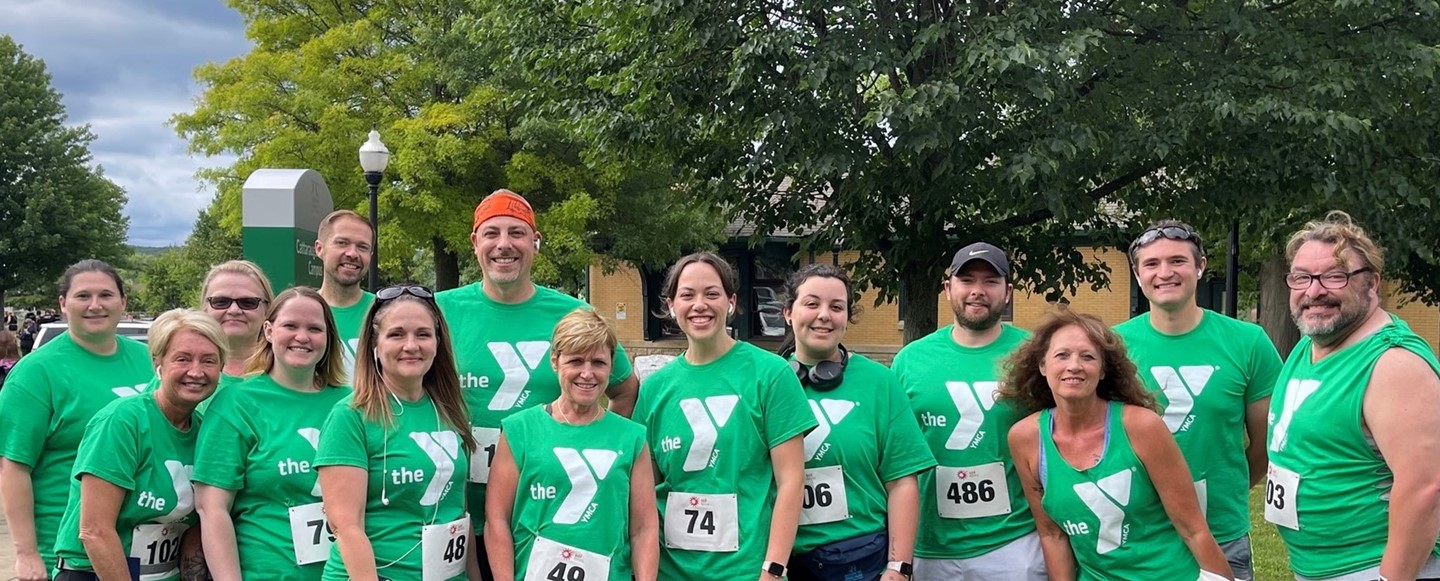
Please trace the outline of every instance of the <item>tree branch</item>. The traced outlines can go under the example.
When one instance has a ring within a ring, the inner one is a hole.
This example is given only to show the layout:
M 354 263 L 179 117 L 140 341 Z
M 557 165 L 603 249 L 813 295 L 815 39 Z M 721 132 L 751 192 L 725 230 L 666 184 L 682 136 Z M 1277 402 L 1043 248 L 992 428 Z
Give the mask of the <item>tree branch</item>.
M 1089 191 L 1084 194 L 1086 198 L 1097 201 L 1151 174 L 1162 166 L 1156 164 L 1141 167 Z M 984 231 L 1004 230 L 1028 226 L 1050 219 L 1054 216 L 1053 210 L 1047 207 L 1037 209 L 1025 214 L 1017 215 L 977 229 Z

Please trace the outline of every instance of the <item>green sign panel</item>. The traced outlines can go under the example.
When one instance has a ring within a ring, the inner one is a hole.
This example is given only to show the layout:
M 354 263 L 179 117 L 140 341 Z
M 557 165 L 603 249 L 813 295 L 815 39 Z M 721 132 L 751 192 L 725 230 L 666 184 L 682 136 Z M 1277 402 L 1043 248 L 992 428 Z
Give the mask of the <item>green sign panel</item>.
M 323 277 L 323 265 L 316 255 L 315 246 L 320 220 L 333 210 L 333 203 L 327 186 L 319 173 L 312 170 L 290 169 L 261 169 L 252 173 L 243 186 L 242 203 L 243 226 L 242 237 L 244 257 L 260 266 L 276 290 L 299 285 L 319 287 Z

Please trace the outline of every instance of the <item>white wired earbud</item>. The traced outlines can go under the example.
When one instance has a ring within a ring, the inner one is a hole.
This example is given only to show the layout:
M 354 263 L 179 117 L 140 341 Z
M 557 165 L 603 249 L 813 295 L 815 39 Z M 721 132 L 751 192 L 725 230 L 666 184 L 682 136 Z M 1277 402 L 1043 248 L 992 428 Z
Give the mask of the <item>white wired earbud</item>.
M 730 304 L 727 311 L 727 315 L 733 315 L 735 312 L 735 308 L 734 303 Z

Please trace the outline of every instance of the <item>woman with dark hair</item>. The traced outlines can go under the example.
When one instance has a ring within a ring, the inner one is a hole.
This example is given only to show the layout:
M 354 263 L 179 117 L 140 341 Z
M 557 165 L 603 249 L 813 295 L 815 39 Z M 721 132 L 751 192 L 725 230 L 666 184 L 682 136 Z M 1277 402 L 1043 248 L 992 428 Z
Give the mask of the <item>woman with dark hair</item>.
M 215 581 L 254 579 L 302 581 L 320 579 L 332 543 L 324 517 L 321 496 L 313 466 L 321 426 L 337 402 L 352 391 L 344 384 L 347 374 L 342 366 L 343 352 L 331 311 L 315 289 L 295 286 L 276 296 L 261 327 L 261 342 L 244 369 L 250 378 L 215 395 L 200 436 L 194 474 L 196 504 L 204 530 L 205 559 Z
M 148 332 L 148 347 L 160 381 L 159 388 L 139 396 L 113 401 L 94 415 L 79 446 L 68 503 L 55 544 L 58 565 L 55 581 L 90 581 L 132 579 L 155 581 L 203 579 L 204 566 L 196 523 L 191 477 L 201 419 L 196 407 L 215 392 L 227 347 L 220 325 L 210 317 L 193 310 L 177 309 L 161 314 Z
M 402 285 L 380 289 L 364 321 L 358 346 L 353 393 L 336 404 L 322 428 L 314 465 L 318 467 L 324 510 L 336 537 L 321 577 L 326 580 L 446 581 L 480 576 L 476 559 L 467 558 L 474 544 L 465 498 L 468 460 L 476 448 L 456 369 L 450 334 L 430 291 L 422 286 Z
M 842 346 L 842 340 L 856 312 L 854 289 L 845 270 L 824 263 L 808 265 L 790 276 L 785 287 L 783 312 L 789 331 L 781 355 L 788 355 L 819 426 L 804 438 L 805 480 L 801 515 L 788 577 L 793 580 L 855 581 L 862 580 L 905 581 L 911 574 L 919 506 L 917 474 L 937 465 L 898 381 L 888 368 Z
M 114 268 L 100 260 L 83 260 L 69 267 L 59 279 L 59 304 L 68 321 L 68 330 L 43 348 L 24 357 L 11 371 L 0 394 L 0 480 L 0 494 L 8 527 L 16 548 L 16 576 L 24 581 L 45 580 L 55 564 L 52 549 L 71 488 L 72 470 L 81 438 L 91 418 L 111 401 L 140 393 L 157 373 L 145 344 L 116 334 L 116 330 L 126 308 L 125 285 Z
M 656 497 L 663 525 L 659 577 L 666 580 L 755 578 L 765 581 L 784 578 L 793 543 L 804 490 L 803 434 L 817 426 L 795 374 L 778 356 L 733 338 L 726 332 L 728 318 L 735 313 L 737 287 L 732 267 L 716 254 L 705 252 L 685 256 L 670 268 L 663 288 L 668 311 L 686 336 L 687 348 L 682 355 L 649 377 L 638 398 L 633 419 L 648 428 L 648 444 L 655 454 L 657 477 Z
M 1061 308 L 1041 322 L 1030 339 L 1011 356 L 1001 395 L 1036 413 L 1014 425 L 1009 434 L 1010 448 L 1039 532 L 1047 569 L 1052 580 L 1098 579 L 1231 579 L 1229 564 L 1207 527 L 1185 462 L 1173 438 L 1157 412 L 1154 397 L 1145 390 L 1119 336 L 1096 317 Z

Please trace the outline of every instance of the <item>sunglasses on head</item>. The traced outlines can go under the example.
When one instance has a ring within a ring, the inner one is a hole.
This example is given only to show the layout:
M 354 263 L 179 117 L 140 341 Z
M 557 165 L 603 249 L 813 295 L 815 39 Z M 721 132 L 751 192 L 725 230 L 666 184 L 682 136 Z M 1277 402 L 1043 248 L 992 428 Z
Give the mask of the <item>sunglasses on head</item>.
M 411 285 L 397 285 L 384 288 L 376 292 L 375 296 L 377 300 L 387 301 L 395 299 L 403 295 L 409 295 L 423 299 L 434 299 L 434 294 L 423 286 Z
M 238 305 L 241 310 L 250 311 L 259 308 L 265 300 L 258 297 L 250 297 L 236 298 L 219 296 L 207 297 L 206 301 L 211 308 L 218 310 L 225 310 L 230 308 L 232 304 Z
M 1203 251 L 1203 244 L 1198 233 L 1180 226 L 1162 226 L 1148 229 L 1135 239 L 1130 246 L 1129 251 L 1132 255 L 1137 248 L 1147 245 L 1161 238 L 1184 241 L 1190 241 Z

